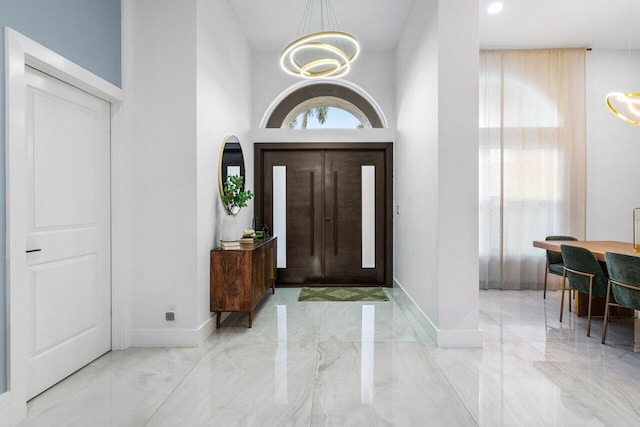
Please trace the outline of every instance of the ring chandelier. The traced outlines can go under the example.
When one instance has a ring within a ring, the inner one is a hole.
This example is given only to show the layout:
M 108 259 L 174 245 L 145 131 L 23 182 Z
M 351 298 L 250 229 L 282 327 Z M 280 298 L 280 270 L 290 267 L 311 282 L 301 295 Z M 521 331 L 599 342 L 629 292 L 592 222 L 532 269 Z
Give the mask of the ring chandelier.
M 612 92 L 606 96 L 606 102 L 609 109 L 617 116 L 623 120 L 633 125 L 640 126 L 640 93 L 626 93 Z M 620 111 L 620 109 L 615 107 L 612 103 L 613 99 L 622 106 L 627 108 L 623 115 Z
M 281 54 L 280 63 L 283 70 L 289 74 L 309 79 L 318 78 L 336 78 L 346 75 L 350 69 L 352 62 L 357 58 L 360 48 L 356 38 L 348 33 L 337 31 L 337 21 L 330 0 L 309 0 L 300 27 L 306 35 L 299 37 L 287 46 Z M 320 31 L 311 33 L 311 26 L 319 21 Z

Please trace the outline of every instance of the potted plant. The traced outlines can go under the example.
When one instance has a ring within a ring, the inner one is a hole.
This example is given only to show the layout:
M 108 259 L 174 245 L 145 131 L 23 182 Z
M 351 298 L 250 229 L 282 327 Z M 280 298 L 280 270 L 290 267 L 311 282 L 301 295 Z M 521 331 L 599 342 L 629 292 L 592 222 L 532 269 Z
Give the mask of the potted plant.
M 228 215 L 222 220 L 222 241 L 233 241 L 238 239 L 235 216 L 242 208 L 247 206 L 247 202 L 256 195 L 249 190 L 243 190 L 244 177 L 237 175 L 229 175 L 223 187 L 223 193 L 221 197 Z
M 242 191 L 244 179 L 241 175 L 229 175 L 223 187 L 222 201 L 227 211 L 230 215 L 235 215 L 239 212 L 241 208 L 247 206 L 247 202 L 256 195 L 249 190 Z

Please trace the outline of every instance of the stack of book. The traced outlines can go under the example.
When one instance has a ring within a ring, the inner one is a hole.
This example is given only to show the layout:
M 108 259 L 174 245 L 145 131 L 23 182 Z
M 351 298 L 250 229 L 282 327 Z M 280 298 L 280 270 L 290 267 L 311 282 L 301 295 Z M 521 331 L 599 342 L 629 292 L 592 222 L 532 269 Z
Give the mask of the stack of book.
M 221 240 L 220 243 L 221 248 L 225 250 L 236 249 L 240 249 L 240 241 L 236 240 L 231 241 L 227 241 Z
M 252 244 L 255 242 L 255 238 L 253 237 L 244 237 L 240 239 L 240 243 L 243 244 Z

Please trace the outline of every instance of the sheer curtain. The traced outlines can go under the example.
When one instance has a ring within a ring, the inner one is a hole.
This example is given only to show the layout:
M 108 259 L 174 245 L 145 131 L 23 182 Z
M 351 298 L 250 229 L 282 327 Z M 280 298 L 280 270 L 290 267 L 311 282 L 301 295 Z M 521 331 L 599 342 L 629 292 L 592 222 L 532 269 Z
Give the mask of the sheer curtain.
M 544 251 L 532 247 L 532 240 L 543 240 L 547 235 L 566 234 L 584 239 L 585 229 L 586 184 L 585 78 L 585 50 L 567 50 L 501 51 L 482 51 L 480 58 L 480 178 L 480 288 L 517 289 L 542 289 L 545 259 Z

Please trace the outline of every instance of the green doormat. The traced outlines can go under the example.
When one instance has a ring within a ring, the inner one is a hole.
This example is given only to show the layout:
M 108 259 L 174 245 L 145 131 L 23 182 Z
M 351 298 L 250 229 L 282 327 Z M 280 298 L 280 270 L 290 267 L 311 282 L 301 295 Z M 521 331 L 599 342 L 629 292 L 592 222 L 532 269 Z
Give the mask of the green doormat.
M 389 301 L 388 297 L 381 287 L 302 287 L 298 301 L 385 301 Z

